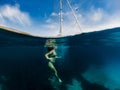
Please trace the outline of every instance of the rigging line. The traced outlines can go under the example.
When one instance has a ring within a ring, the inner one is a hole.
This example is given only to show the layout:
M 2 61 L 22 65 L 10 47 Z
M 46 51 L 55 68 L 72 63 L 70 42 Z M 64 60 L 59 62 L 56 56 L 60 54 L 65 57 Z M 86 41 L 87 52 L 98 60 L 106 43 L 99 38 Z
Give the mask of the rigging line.
M 69 0 L 66 0 L 70 9 L 72 10 L 72 13 L 74 17 L 79 29 L 81 32 L 82 34 L 82 30 L 78 20 L 76 15 L 71 5 L 70 4 Z

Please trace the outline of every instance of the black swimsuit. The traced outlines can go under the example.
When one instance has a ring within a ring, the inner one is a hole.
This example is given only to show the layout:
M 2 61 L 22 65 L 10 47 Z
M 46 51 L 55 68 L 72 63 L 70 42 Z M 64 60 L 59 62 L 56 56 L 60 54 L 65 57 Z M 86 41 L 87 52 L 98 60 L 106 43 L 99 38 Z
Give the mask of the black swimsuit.
M 57 56 L 53 53 L 52 53 L 48 55 L 48 57 L 53 58 L 55 58 Z M 49 53 L 51 51 L 54 50 L 54 47 L 48 47 L 48 49 L 47 47 Z
M 47 48 L 48 52 L 49 52 L 55 48 L 53 47 L 49 47 Z

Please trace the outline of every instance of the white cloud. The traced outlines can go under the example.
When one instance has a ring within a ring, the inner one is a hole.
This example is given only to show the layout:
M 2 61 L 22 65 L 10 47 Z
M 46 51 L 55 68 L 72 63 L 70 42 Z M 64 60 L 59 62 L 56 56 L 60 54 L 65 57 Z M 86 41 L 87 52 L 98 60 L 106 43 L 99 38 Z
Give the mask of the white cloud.
M 96 22 L 94 23 L 101 21 L 104 15 L 102 14 L 104 13 L 102 9 L 98 8 L 98 9 L 94 11 L 95 10 L 91 11 L 91 14 L 88 13 L 89 16 L 90 14 L 89 18 L 91 21 L 92 22 Z
M 58 16 L 58 14 L 54 12 L 53 13 L 52 11 L 51 16 Z
M 0 12 L 0 25 L 1 25 L 5 22 L 2 15 L 1 14 Z
M 1 6 L 0 9 L 0 24 L 7 25 L 13 24 L 25 26 L 26 25 L 31 25 L 31 21 L 29 16 L 26 12 L 22 12 L 19 7 L 19 5 L 12 6 L 10 5 L 3 5 L 5 6 Z

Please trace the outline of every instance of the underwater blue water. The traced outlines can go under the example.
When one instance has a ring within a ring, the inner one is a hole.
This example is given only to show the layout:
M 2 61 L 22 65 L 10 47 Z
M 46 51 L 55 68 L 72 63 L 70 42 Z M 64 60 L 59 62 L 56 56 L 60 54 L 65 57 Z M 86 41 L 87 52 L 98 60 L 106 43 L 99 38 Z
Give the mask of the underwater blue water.
M 13 33 L 0 30 L 0 90 L 120 90 L 120 28 L 116 28 L 114 29 L 106 30 L 102 31 L 89 33 L 61 38 L 57 38 L 56 40 L 57 48 L 57 54 L 62 58 L 58 58 L 54 64 L 63 83 L 60 85 L 55 82 L 50 70 L 47 65 L 48 63 L 44 55 L 45 55 L 47 51 L 44 45 L 47 38 L 32 37 Z

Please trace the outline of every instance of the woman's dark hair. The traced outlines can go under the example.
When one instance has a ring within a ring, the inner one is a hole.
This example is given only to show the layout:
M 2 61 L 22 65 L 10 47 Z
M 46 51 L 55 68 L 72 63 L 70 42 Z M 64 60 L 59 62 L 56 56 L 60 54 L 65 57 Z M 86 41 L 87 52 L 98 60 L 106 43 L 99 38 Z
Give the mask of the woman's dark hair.
M 47 47 L 48 52 L 56 48 L 53 46 L 51 47 Z

